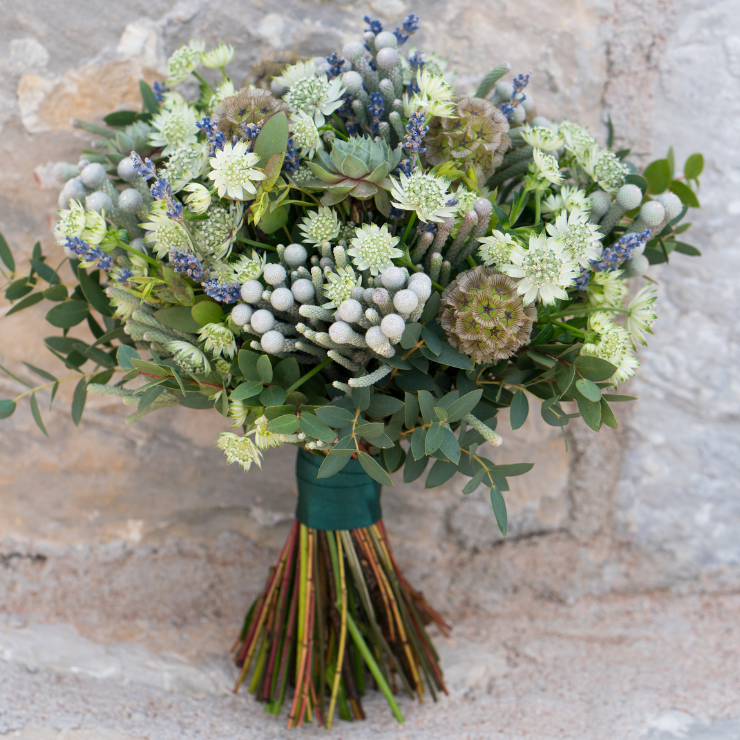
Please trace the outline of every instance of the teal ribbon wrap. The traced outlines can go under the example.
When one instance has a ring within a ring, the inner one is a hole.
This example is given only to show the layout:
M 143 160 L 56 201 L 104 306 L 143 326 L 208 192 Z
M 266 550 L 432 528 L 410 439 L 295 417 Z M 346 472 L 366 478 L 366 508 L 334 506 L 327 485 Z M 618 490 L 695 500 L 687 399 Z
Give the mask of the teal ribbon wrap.
M 380 501 L 381 485 L 372 479 L 363 469 L 358 459 L 350 459 L 343 469 L 329 478 L 317 479 L 318 471 L 325 458 L 310 453 L 303 449 L 299 449 L 296 462 L 296 474 L 298 490 L 298 499 L 296 511 L 296 518 L 307 527 L 320 530 L 347 530 L 368 527 L 380 520 L 382 516 Z

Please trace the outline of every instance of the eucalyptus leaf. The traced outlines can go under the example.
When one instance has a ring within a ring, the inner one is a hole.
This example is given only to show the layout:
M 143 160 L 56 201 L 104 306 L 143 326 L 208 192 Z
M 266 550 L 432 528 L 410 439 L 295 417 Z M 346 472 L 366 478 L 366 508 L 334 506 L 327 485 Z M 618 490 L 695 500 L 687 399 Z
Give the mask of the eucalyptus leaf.
M 77 426 L 81 420 L 85 405 L 87 396 L 86 381 L 83 377 L 77 384 L 74 391 L 71 409 L 72 422 Z
M 301 416 L 299 425 L 301 430 L 308 436 L 318 439 L 328 443 L 334 442 L 336 435 L 335 431 L 313 414 L 304 413 Z
M 529 404 L 526 395 L 522 390 L 518 390 L 514 395 L 510 410 L 510 420 L 511 428 L 514 430 L 521 428 L 526 421 L 529 411 Z
M 412 482 L 420 477 L 423 473 L 428 463 L 429 458 L 423 455 L 419 459 L 415 459 L 412 454 L 407 455 L 404 467 L 403 480 L 406 484 Z
M 497 486 L 492 486 L 490 490 L 490 499 L 494 514 L 501 534 L 505 537 L 507 533 L 508 523 L 506 505 L 501 492 Z
M 359 452 L 358 457 L 361 465 L 367 474 L 382 485 L 393 487 L 395 487 L 392 480 L 386 471 L 379 465 L 377 461 L 368 454 L 364 452 Z

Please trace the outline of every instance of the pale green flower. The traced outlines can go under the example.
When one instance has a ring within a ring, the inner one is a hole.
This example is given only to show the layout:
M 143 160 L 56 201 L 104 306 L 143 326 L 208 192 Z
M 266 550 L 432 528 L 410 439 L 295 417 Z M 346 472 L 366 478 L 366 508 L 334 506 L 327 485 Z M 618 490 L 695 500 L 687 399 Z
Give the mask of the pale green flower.
M 228 197 L 240 200 L 246 200 L 248 196 L 257 194 L 253 182 L 265 179 L 266 175 L 261 171 L 253 167 L 259 160 L 259 155 L 247 151 L 247 143 L 239 140 L 236 144 L 227 143 L 222 150 L 216 150 L 215 157 L 209 158 L 212 169 L 208 177 L 214 181 L 220 197 Z
M 251 257 L 247 257 L 246 255 L 242 255 L 239 260 L 231 265 L 235 275 L 236 282 L 243 284 L 251 280 L 258 280 L 262 274 L 266 262 L 266 258 L 253 251 Z
M 440 222 L 446 217 L 455 216 L 455 206 L 446 205 L 452 196 L 447 192 L 450 184 L 448 180 L 418 169 L 409 176 L 401 171 L 399 180 L 391 178 L 392 185 L 391 196 L 396 199 L 393 202 L 394 207 L 404 210 L 415 211 L 420 220 L 425 222 L 430 221 Z
M 206 324 L 200 331 L 199 336 L 201 341 L 205 341 L 205 350 L 210 352 L 216 357 L 223 355 L 230 358 L 234 356 L 236 351 L 235 335 L 222 323 L 219 322 Z
M 572 210 L 569 215 L 566 211 L 561 212 L 554 224 L 548 224 L 546 228 L 549 235 L 558 239 L 563 243 L 573 259 L 582 267 L 590 269 L 590 262 L 600 257 L 599 247 L 601 235 L 598 231 L 598 226 L 588 222 L 588 214 L 578 210 Z
M 356 236 L 351 241 L 352 248 L 347 250 L 347 254 L 353 258 L 353 262 L 360 271 L 369 269 L 372 275 L 376 275 L 388 268 L 393 266 L 392 260 L 403 256 L 403 252 L 395 247 L 400 242 L 400 237 L 393 236 L 389 233 L 387 224 L 383 224 L 380 228 L 377 224 L 365 224 L 355 230 Z
M 143 229 L 149 232 L 145 238 L 145 242 L 153 245 L 157 257 L 161 258 L 173 249 L 190 252 L 192 251 L 192 246 L 187 233 L 182 225 L 163 214 L 150 215 L 149 220 L 141 225 Z
M 247 472 L 251 468 L 252 462 L 261 468 L 261 452 L 251 439 L 247 436 L 241 436 L 227 432 L 220 434 L 217 443 L 217 448 L 223 451 L 228 464 L 237 463 Z
M 250 409 L 244 401 L 237 400 L 237 401 L 229 401 L 229 416 L 234 422 L 231 427 L 234 428 L 241 427 L 246 421 L 247 417 L 250 413 Z
M 190 229 L 199 250 L 205 255 L 218 259 L 222 259 L 226 257 L 234 243 L 243 218 L 244 204 L 240 201 L 226 203 L 213 199 L 207 213 L 208 219 L 190 221 Z
M 69 200 L 70 210 L 57 210 L 61 218 L 54 228 L 54 233 L 57 238 L 56 243 L 61 245 L 65 244 L 66 238 L 73 238 L 80 237 L 86 225 L 86 216 L 84 208 L 79 201 L 73 200 Z
M 282 445 L 283 441 L 280 436 L 272 432 L 267 428 L 268 420 L 263 414 L 255 420 L 255 428 L 249 433 L 254 435 L 254 439 L 257 447 L 263 451 L 271 447 L 276 447 Z
M 304 158 L 312 158 L 317 150 L 323 149 L 323 141 L 315 124 L 312 118 L 302 110 L 292 114 L 291 119 L 291 133 L 293 144 L 296 148 L 300 148 L 300 156 Z
M 529 166 L 529 171 L 537 183 L 538 188 L 545 188 L 552 184 L 558 184 L 562 182 L 564 176 L 560 173 L 558 161 L 553 156 L 546 154 L 536 147 L 533 151 L 533 161 Z
M 478 251 L 479 257 L 485 266 L 497 266 L 510 263 L 511 252 L 516 243 L 510 234 L 505 234 L 498 230 L 494 230 L 491 236 L 482 237 L 478 240 L 481 245 Z
M 175 146 L 170 152 L 164 166 L 158 169 L 158 177 L 167 179 L 175 193 L 179 192 L 186 184 L 200 175 L 207 161 L 207 145 L 201 141 L 193 144 Z
M 215 90 L 208 104 L 209 108 L 213 109 L 222 102 L 228 98 L 235 96 L 237 92 L 231 79 L 226 79 Z
M 195 110 L 188 105 L 176 103 L 172 107 L 165 109 L 153 117 L 151 124 L 154 130 L 148 134 L 148 142 L 155 147 L 164 147 L 162 154 L 166 157 L 179 146 L 188 146 L 196 143 L 198 130 L 196 125 L 197 117 Z
M 581 350 L 581 355 L 589 355 L 599 357 L 615 365 L 617 370 L 610 380 L 616 385 L 619 382 L 625 382 L 635 374 L 635 370 L 640 364 L 632 350 L 628 332 L 624 327 L 614 324 L 609 315 L 604 312 L 599 312 L 594 314 L 589 318 L 588 327 L 598 335 L 596 341 L 584 344 Z
M 289 106 L 292 112 L 304 111 L 312 119 L 317 127 L 324 126 L 326 118 L 343 105 L 343 96 L 345 89 L 339 76 L 330 81 L 324 76 L 307 76 L 296 81 L 282 99 Z
M 168 61 L 168 69 L 167 82 L 173 85 L 183 81 L 199 66 L 204 48 L 204 43 L 191 40 L 189 45 L 178 48 L 171 56 Z
M 644 332 L 652 334 L 652 327 L 657 318 L 653 308 L 657 298 L 657 293 L 649 284 L 640 289 L 627 306 L 626 328 L 631 335 L 634 341 L 646 346 L 648 343 Z
M 285 68 L 280 76 L 274 78 L 275 82 L 285 87 L 290 88 L 303 79 L 314 77 L 318 75 L 318 70 L 317 63 L 313 57 L 305 61 L 300 61 Z
M 206 52 L 201 55 L 201 63 L 206 67 L 212 69 L 219 69 L 223 68 L 230 63 L 234 56 L 235 50 L 233 46 L 222 43 Z
M 599 185 L 604 190 L 611 193 L 616 192 L 625 182 L 625 178 L 629 171 L 626 165 L 618 159 L 612 151 L 600 148 L 598 145 L 594 145 L 583 153 L 580 162 L 586 171 Z
M 184 187 L 185 191 L 191 193 L 185 199 L 185 203 L 187 204 L 189 211 L 195 214 L 202 214 L 207 211 L 211 203 L 211 195 L 209 190 L 203 185 L 196 183 L 191 183 Z
M 550 152 L 555 151 L 564 145 L 564 140 L 562 135 L 544 126 L 539 126 L 531 127 L 525 124 L 520 130 L 526 143 L 533 147 L 541 150 L 545 152 Z
M 584 152 L 596 144 L 595 139 L 589 135 L 586 129 L 577 124 L 565 120 L 558 126 L 558 132 L 563 138 L 565 148 L 571 152 L 579 156 Z
M 299 228 L 303 238 L 303 241 L 312 244 L 320 244 L 326 241 L 330 242 L 334 240 L 338 237 L 341 228 L 336 211 L 329 207 L 324 206 L 320 206 L 318 211 L 312 211 L 308 213 L 307 217 L 303 218 Z
M 553 193 L 542 201 L 542 210 L 543 214 L 553 214 L 557 215 L 564 210 L 590 210 L 592 205 L 591 198 L 588 197 L 585 191 L 574 186 L 568 185 L 563 185 L 558 193 Z
M 85 228 L 82 233 L 82 239 L 92 246 L 97 246 L 102 242 L 106 235 L 108 228 L 104 216 L 100 213 L 93 211 L 89 211 L 85 216 Z
M 451 87 L 442 76 L 431 73 L 426 66 L 417 72 L 416 80 L 419 90 L 410 97 L 405 92 L 403 98 L 404 114 L 407 119 L 420 108 L 424 109 L 428 116 L 447 117 L 453 117 L 455 110 L 455 105 L 453 101 L 454 93 Z
M 623 300 L 629 291 L 625 282 L 621 277 L 623 273 L 622 269 L 612 271 L 596 271 L 592 273 L 586 288 L 589 305 L 595 307 L 605 307 L 614 308 L 621 307 Z
M 527 250 L 517 244 L 513 246 L 510 255 L 510 264 L 498 266 L 500 271 L 514 278 L 520 278 L 516 291 L 523 296 L 523 301 L 526 306 L 537 299 L 546 305 L 554 303 L 556 298 L 567 299 L 566 288 L 573 285 L 577 276 L 576 265 L 562 242 L 557 239 L 549 238 L 544 234 L 536 235 L 532 233 Z
M 205 354 L 196 346 L 187 341 L 179 340 L 169 342 L 167 348 L 173 355 L 176 362 L 184 369 L 194 372 L 211 371 L 211 366 Z
M 354 288 L 361 285 L 361 277 L 356 276 L 353 269 L 349 266 L 345 268 L 338 267 L 336 272 L 329 271 L 326 276 L 329 284 L 324 286 L 323 290 L 326 297 L 330 299 L 330 303 L 324 305 L 325 308 L 336 308 L 344 301 L 352 297 L 352 292 Z

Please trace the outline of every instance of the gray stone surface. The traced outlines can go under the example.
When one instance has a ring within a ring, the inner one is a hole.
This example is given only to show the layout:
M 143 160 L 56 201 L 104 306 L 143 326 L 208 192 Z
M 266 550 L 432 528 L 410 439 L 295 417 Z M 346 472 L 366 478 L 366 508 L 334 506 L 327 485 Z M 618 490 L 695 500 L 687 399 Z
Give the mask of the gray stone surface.
M 484 490 L 464 498 L 456 480 L 434 491 L 400 483 L 383 495 L 387 522 L 400 564 L 438 607 L 455 614 L 460 633 L 443 649 L 446 668 L 458 693 L 434 709 L 409 707 L 409 723 L 401 733 L 379 718 L 366 729 L 392 737 L 427 737 L 460 722 L 448 737 L 720 738 L 737 736 L 736 623 L 723 612 L 709 641 L 683 630 L 694 602 L 666 598 L 615 617 L 610 593 L 731 591 L 740 585 L 738 421 L 737 230 L 740 225 L 740 157 L 735 124 L 740 115 L 740 18 L 736 0 L 591 0 L 587 2 L 347 0 L 252 0 L 237 7 L 222 0 L 193 0 L 114 3 L 31 1 L 0 6 L 0 228 L 22 260 L 38 238 L 49 252 L 58 187 L 51 176 L 54 161 L 74 161 L 90 138 L 69 127 L 70 116 L 94 120 L 112 110 L 136 104 L 138 78 L 160 79 L 168 53 L 191 37 L 232 42 L 238 49 L 231 75 L 239 82 L 264 52 L 283 47 L 310 54 L 338 49 L 362 27 L 363 14 L 379 15 L 391 27 L 408 11 L 423 16 L 416 44 L 448 55 L 460 71 L 459 87 L 468 90 L 493 65 L 506 58 L 515 71 L 529 71 L 539 112 L 579 119 L 603 139 L 607 114 L 614 120 L 619 145 L 632 146 L 646 162 L 674 145 L 679 163 L 695 150 L 704 151 L 707 164 L 690 239 L 705 252 L 701 261 L 680 256 L 649 273 L 658 282 L 660 319 L 631 392 L 641 398 L 630 410 L 621 404 L 622 429 L 595 434 L 581 425 L 570 425 L 566 455 L 562 439 L 537 418 L 514 434 L 502 418 L 505 445 L 492 454 L 501 462 L 535 461 L 534 472 L 512 481 L 509 504 L 510 535 L 505 543 L 497 532 Z M 270 451 L 263 471 L 248 477 L 224 464 L 212 441 L 226 426 L 220 418 L 170 408 L 130 428 L 123 423 L 124 408 L 103 398 L 91 398 L 79 429 L 69 422 L 70 387 L 61 388 L 52 414 L 44 411 L 50 440 L 37 431 L 26 405 L 0 428 L 0 611 L 12 615 L 1 630 L 0 733 L 22 738 L 281 737 L 281 730 L 242 698 L 157 694 L 166 674 L 217 687 L 228 667 L 222 658 L 287 529 L 294 503 L 293 449 Z M 0 362 L 30 381 L 24 359 L 66 376 L 43 349 L 43 305 L 0 321 Z M 15 634 L 33 628 L 59 648 L 31 674 L 22 659 L 34 645 Z M 605 635 L 594 627 L 595 614 L 633 626 L 640 634 Z M 79 655 L 113 673 L 109 682 L 79 668 Z M 495 616 L 516 636 L 504 645 L 490 626 Z M 560 624 L 537 648 L 539 618 Z M 17 394 L 20 386 L 2 376 L 0 398 Z M 578 652 L 554 647 L 561 626 Z M 700 602 L 711 612 L 735 597 Z M 589 714 L 600 717 L 601 730 L 583 722 Z M 526 680 L 510 669 L 529 665 Z M 681 663 L 687 689 L 673 673 Z M 735 639 L 729 654 L 721 630 Z M 38 696 L 59 707 L 49 714 Z

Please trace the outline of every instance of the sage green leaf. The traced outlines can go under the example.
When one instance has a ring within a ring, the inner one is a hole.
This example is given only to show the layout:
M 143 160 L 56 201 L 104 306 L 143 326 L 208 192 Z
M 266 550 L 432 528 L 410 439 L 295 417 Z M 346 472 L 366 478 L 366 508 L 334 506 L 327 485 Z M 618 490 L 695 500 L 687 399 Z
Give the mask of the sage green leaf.
M 125 370 L 133 370 L 134 368 L 132 361 L 134 359 L 141 360 L 140 356 L 136 350 L 129 345 L 121 344 L 117 350 L 117 360 L 120 367 Z
M 270 407 L 266 407 L 263 412 L 264 415 L 267 419 L 269 421 L 285 414 L 291 414 L 296 412 L 296 407 L 291 404 L 286 404 L 286 405 Z
M 423 419 L 426 424 L 430 424 L 434 419 L 434 406 L 435 400 L 433 395 L 429 391 L 420 390 L 418 393 L 418 399 Z
M 483 479 L 486 474 L 486 470 L 481 468 L 467 483 L 462 490 L 463 495 L 468 495 L 476 490 L 479 486 Z
M 243 349 L 238 352 L 238 365 L 242 375 L 249 380 L 257 381 L 261 380 L 261 378 L 257 368 L 257 364 L 260 358 L 260 354 Z
M 300 419 L 300 428 L 306 435 L 323 441 L 329 443 L 334 442 L 337 436 L 334 430 L 313 414 L 303 413 Z
M 351 458 L 351 454 L 337 454 L 333 449 L 322 463 L 319 469 L 317 476 L 320 479 L 330 477 L 343 469 L 348 463 Z
M 689 185 L 684 182 L 677 180 L 672 180 L 669 187 L 672 192 L 678 196 L 683 204 L 689 206 L 697 208 L 701 206 L 696 195 Z
M 382 485 L 393 487 L 395 487 L 392 480 L 386 471 L 379 465 L 377 461 L 368 454 L 364 452 L 359 452 L 358 455 L 360 463 L 365 472 Z
M 576 358 L 574 363 L 577 371 L 583 377 L 595 382 L 605 381 L 611 378 L 617 370 L 616 366 L 598 357 L 587 355 L 581 355 Z
M 262 383 L 255 381 L 246 381 L 238 386 L 230 393 L 230 401 L 242 401 L 260 394 L 264 387 Z M 277 406 L 281 404 L 273 404 Z
M 408 350 L 414 347 L 419 341 L 422 331 L 422 325 L 419 323 L 411 323 L 406 325 L 400 343 L 401 347 Z
M 30 364 L 31 363 L 24 362 L 23 364 L 25 365 L 34 372 L 41 377 L 45 379 L 53 382 L 57 382 L 57 378 L 47 371 Z
M 15 272 L 15 263 L 14 258 L 5 238 L 1 232 L 0 234 L 0 259 L 11 272 Z
M 137 411 L 141 411 L 148 406 L 162 394 L 165 390 L 160 385 L 162 381 L 158 381 L 147 385 L 147 390 L 142 393 L 140 399 L 137 409 Z
M 424 456 L 425 445 L 427 433 L 427 430 L 421 427 L 417 427 L 413 432 L 411 442 L 411 446 L 412 456 L 417 460 Z
M 428 326 L 424 326 L 422 329 L 421 335 L 426 345 L 432 353 L 436 356 L 440 354 L 442 346 L 440 338 Z
M 376 437 L 384 432 L 384 424 L 381 422 L 359 422 L 355 427 L 354 431 L 361 436 L 368 438 Z
M 430 455 L 438 449 L 444 438 L 444 430 L 440 423 L 434 423 L 429 427 L 425 442 L 425 454 Z
M 399 445 L 397 444 L 390 448 L 382 450 L 381 457 L 386 467 L 389 472 L 395 472 L 404 464 L 406 457 L 406 451 Z
M 440 451 L 446 456 L 448 460 L 458 465 L 461 455 L 460 446 L 457 439 L 450 429 L 443 428 L 444 438 L 438 449 Z
M 42 292 L 44 297 L 45 298 L 53 302 L 58 302 L 67 300 L 68 296 L 68 291 L 66 287 L 62 285 L 54 285 Z
M 87 397 L 86 381 L 83 377 L 77 384 L 74 391 L 71 409 L 71 414 L 73 422 L 77 427 L 82 417 Z
M 492 508 L 501 534 L 506 537 L 508 525 L 506 505 L 503 497 L 498 487 L 493 485 L 490 490 L 490 496 Z
M 513 477 L 523 475 L 531 471 L 534 466 L 534 463 L 512 463 L 514 464 L 497 465 L 491 466 L 491 471 L 496 473 L 498 475 L 505 477 Z
M 59 277 L 54 269 L 41 260 L 31 259 L 30 263 L 33 269 L 40 277 L 51 285 L 57 285 L 60 281 Z
M 154 363 L 139 359 L 131 358 L 131 363 L 134 369 L 138 370 L 143 373 L 149 374 L 161 377 L 172 377 L 172 372 L 170 367 L 166 366 L 160 366 Z
M 92 307 L 104 316 L 112 317 L 114 312 L 109 300 L 102 287 L 90 276 L 82 265 L 79 265 L 77 271 L 80 286 L 85 297 Z
M 288 120 L 285 112 L 280 112 L 269 118 L 262 127 L 255 141 L 253 150 L 260 158 L 256 166 L 265 168 L 271 157 L 275 154 L 286 152 L 289 133 L 288 132 Z
M 164 325 L 170 328 L 189 333 L 198 333 L 202 326 L 193 318 L 191 306 L 175 306 L 167 308 L 161 309 L 155 312 L 155 317 Z
M 107 115 L 103 119 L 106 124 L 112 127 L 124 127 L 133 124 L 137 119 L 138 115 L 136 111 L 124 110 L 119 110 Z
M 633 396 L 617 394 L 604 394 L 601 396 L 611 403 L 614 402 L 626 402 L 631 401 L 638 400 L 638 398 Z
M 432 390 L 434 386 L 434 380 L 430 375 L 417 369 L 407 371 L 402 371 L 397 374 L 395 380 L 399 388 L 410 393 L 415 393 L 421 390 Z
M 360 387 L 358 388 L 352 388 L 351 393 L 351 398 L 357 409 L 364 411 L 369 407 L 372 392 L 370 387 Z
M 661 159 L 650 163 L 644 170 L 643 175 L 648 181 L 650 195 L 660 194 L 665 191 L 668 187 L 671 180 L 671 172 L 670 165 L 667 159 Z
M 403 401 L 392 396 L 376 393 L 372 397 L 366 412 L 369 415 L 377 417 L 384 417 L 395 413 L 401 409 L 404 405 Z
M 89 312 L 88 304 L 82 301 L 76 300 L 70 300 L 56 305 L 50 309 L 46 316 L 46 320 L 55 327 L 66 329 L 75 326 L 85 320 Z
M 35 422 L 44 435 L 48 437 L 48 433 L 44 425 L 40 412 L 36 395 L 35 391 L 31 396 L 30 403 L 33 417 Z
M 7 316 L 34 305 L 43 300 L 44 296 L 43 292 L 39 292 L 28 295 L 10 308 L 4 315 Z M 47 319 L 48 321 L 48 314 Z
M 483 394 L 483 389 L 478 389 L 467 393 L 453 402 L 448 408 L 448 423 L 454 423 L 459 421 L 476 407 L 480 401 Z
M 454 349 L 446 342 L 442 341 L 440 353 L 435 357 L 428 358 L 435 360 L 442 365 L 446 365 L 465 370 L 472 370 L 474 366 L 471 358 L 461 353 Z M 422 348 L 422 351 L 427 348 Z
M 151 88 L 144 80 L 140 80 L 139 85 L 140 91 L 144 105 L 149 112 L 156 115 L 160 110 L 160 106 L 158 101 Z
M 526 353 L 534 362 L 544 367 L 549 368 L 554 367 L 558 362 L 552 358 L 534 351 L 530 351 Z
M 404 424 L 407 429 L 410 429 L 415 427 L 417 423 L 420 411 L 418 400 L 416 395 L 406 392 L 404 398 L 405 398 L 404 419 Z
M 259 399 L 263 406 L 273 407 L 274 406 L 280 406 L 284 404 L 287 395 L 284 389 L 277 386 L 268 386 L 260 394 Z
M 616 429 L 618 428 L 618 423 L 614 414 L 605 397 L 600 398 L 601 414 L 601 419 L 602 423 L 609 427 Z
M 440 292 L 433 291 L 430 297 L 427 301 L 418 323 L 424 324 L 428 323 L 434 319 L 435 319 L 438 313 L 441 300 Z
M 437 460 L 432 467 L 425 482 L 425 489 L 436 487 L 443 484 L 453 477 L 457 470 L 457 466 L 455 463 Z
M 646 178 L 642 176 L 637 174 L 631 173 L 626 176 L 625 181 L 628 184 L 633 184 L 639 187 L 643 194 L 643 195 L 647 192 L 649 184 Z
M 574 394 L 578 407 L 579 413 L 589 427 L 598 432 L 601 425 L 601 406 L 600 402 L 594 402 L 589 400 L 578 391 Z
M 561 370 L 556 374 L 555 379 L 561 396 L 567 392 L 571 385 L 575 377 L 576 368 L 574 364 L 571 364 L 570 366 Z
M 315 414 L 322 421 L 332 427 L 336 428 L 340 428 L 352 422 L 354 418 L 354 414 L 343 408 L 331 405 L 320 407 L 315 410 Z
M 434 412 L 437 418 L 441 422 L 447 422 L 448 418 L 447 414 L 447 410 L 443 407 L 435 407 Z
M 299 426 L 299 418 L 294 414 L 286 414 L 274 419 L 267 424 L 267 427 L 270 432 L 277 434 L 292 434 L 298 430 Z
M 5 400 L 0 400 L 0 419 L 9 418 L 13 414 L 16 409 L 17 405 L 14 400 L 7 399 Z
M 704 167 L 704 160 L 703 155 L 699 153 L 696 153 L 689 156 L 684 165 L 684 175 L 687 180 L 696 179 L 701 175 Z
M 526 421 L 529 411 L 529 404 L 526 395 L 522 390 L 518 390 L 514 395 L 511 406 L 510 413 L 510 421 L 512 430 L 520 429 Z
M 701 251 L 695 247 L 684 242 L 674 241 L 674 247 L 675 251 L 690 256 L 701 256 Z
M 581 378 L 576 381 L 576 387 L 584 397 L 593 402 L 599 402 L 601 398 L 601 391 L 597 385 L 592 381 L 585 378 Z
M 412 482 L 420 477 L 426 468 L 429 458 L 423 455 L 419 459 L 415 459 L 411 453 L 406 458 L 403 475 L 403 480 L 406 484 Z
M 257 361 L 256 366 L 259 379 L 264 383 L 271 383 L 273 379 L 273 369 L 269 357 L 266 355 L 261 355 Z
M 299 366 L 295 358 L 287 358 L 278 363 L 274 370 L 273 382 L 278 385 L 284 388 L 289 388 L 293 385 L 300 379 L 301 375 Z
M 194 321 L 201 327 L 211 323 L 215 323 L 220 322 L 223 316 L 223 310 L 218 304 L 212 301 L 202 300 L 191 307 L 191 315 Z

